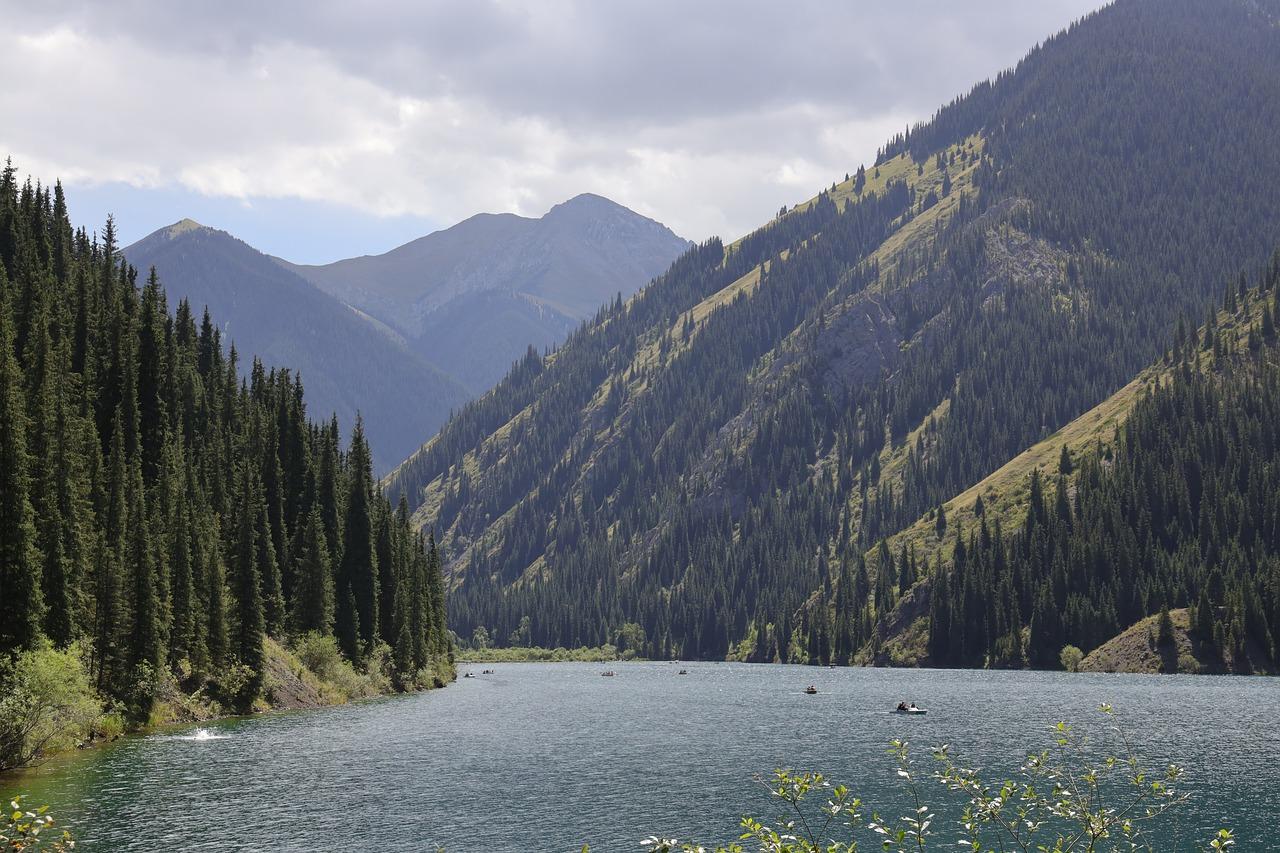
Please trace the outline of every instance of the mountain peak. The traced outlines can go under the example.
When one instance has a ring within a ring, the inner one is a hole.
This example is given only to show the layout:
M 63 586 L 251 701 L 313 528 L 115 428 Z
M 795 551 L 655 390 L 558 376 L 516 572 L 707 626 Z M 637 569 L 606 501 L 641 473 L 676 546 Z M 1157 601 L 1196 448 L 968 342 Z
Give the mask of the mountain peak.
M 183 219 L 164 229 L 163 232 L 170 237 L 176 237 L 189 232 L 199 230 L 210 230 L 205 226 L 190 218 L 183 218 Z
M 564 215 L 574 215 L 597 218 L 604 216 L 624 216 L 636 218 L 647 218 L 604 196 L 589 192 L 577 195 L 553 206 L 542 218 L 551 219 Z

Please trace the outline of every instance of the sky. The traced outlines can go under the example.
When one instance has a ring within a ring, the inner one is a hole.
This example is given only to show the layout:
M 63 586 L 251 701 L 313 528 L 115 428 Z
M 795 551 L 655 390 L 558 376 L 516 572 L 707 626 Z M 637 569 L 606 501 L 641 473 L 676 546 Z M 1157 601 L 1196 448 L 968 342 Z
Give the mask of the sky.
M 763 2 L 759 0 L 573 0 L 424 2 L 420 0 L 226 0 L 216 3 L 181 0 L 0 0 L 0 144 L 22 174 L 66 187 L 74 223 L 94 229 L 113 213 L 124 245 L 186 216 L 230 232 L 263 250 L 305 264 L 379 252 L 484 211 L 536 216 L 577 193 L 595 192 L 656 219 L 689 239 L 736 238 L 871 160 L 888 137 L 1015 62 L 1041 40 L 1100 5 L 1098 0 L 977 0 L 967 3 L 896 0 Z

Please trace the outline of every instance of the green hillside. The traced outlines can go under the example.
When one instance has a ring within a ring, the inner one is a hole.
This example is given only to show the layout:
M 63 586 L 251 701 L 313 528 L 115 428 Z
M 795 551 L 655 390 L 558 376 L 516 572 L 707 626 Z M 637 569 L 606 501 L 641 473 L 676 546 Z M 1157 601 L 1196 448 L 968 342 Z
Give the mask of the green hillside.
M 729 246 L 715 239 L 690 251 L 630 301 L 615 301 L 548 358 L 530 352 L 493 391 L 469 405 L 383 483 L 392 497 L 406 496 L 417 524 L 437 531 L 451 578 L 451 617 L 461 637 L 480 627 L 501 642 L 515 634 L 538 646 L 593 646 L 625 636 L 643 655 L 845 662 L 882 653 L 876 644 L 911 634 L 903 649 L 927 642 L 928 586 L 912 589 L 934 564 L 919 550 L 902 577 L 876 571 L 882 553 L 943 503 L 977 501 L 960 496 L 1041 441 L 1056 455 L 1064 439 L 1054 435 L 1119 391 L 1172 344 L 1177 326 L 1217 303 L 1224 282 L 1267 262 L 1280 229 L 1280 214 L 1261 189 L 1279 180 L 1280 50 L 1277 4 L 1128 1 L 1111 5 L 1036 48 L 1019 64 L 887 145 L 874 163 Z M 1014 468 L 1007 500 L 1015 502 L 1020 477 Z M 984 665 L 988 658 L 965 655 L 964 665 Z
M 935 566 L 877 627 L 861 658 L 886 662 L 1052 666 L 1065 643 L 1091 652 L 1096 668 L 1124 666 L 1128 658 L 1141 671 L 1156 661 L 1167 668 L 1244 672 L 1274 669 L 1277 655 L 1271 627 L 1280 616 L 1280 539 L 1275 424 L 1275 382 L 1280 376 L 1275 317 L 1280 308 L 1280 257 L 1278 253 L 1254 290 L 1230 285 L 1223 310 L 1189 335 L 1180 327 L 1172 349 L 1118 393 L 944 505 L 945 528 L 932 513 L 894 536 L 870 558 L 876 572 L 901 573 L 901 554 L 920 566 Z M 1138 629 L 1163 607 L 1190 608 L 1194 666 L 1162 659 L 1154 645 L 1144 656 L 1132 654 Z M 966 594 L 957 593 L 957 583 L 977 585 Z M 964 638 L 974 632 L 983 638 L 975 645 Z

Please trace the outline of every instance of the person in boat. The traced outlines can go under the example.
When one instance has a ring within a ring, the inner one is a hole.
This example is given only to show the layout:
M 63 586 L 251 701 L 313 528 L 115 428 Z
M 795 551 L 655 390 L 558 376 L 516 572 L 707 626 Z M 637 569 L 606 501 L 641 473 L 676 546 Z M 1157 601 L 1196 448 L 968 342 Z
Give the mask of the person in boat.
M 897 708 L 897 711 L 902 712 L 907 711 L 908 709 L 907 703 L 903 701 L 899 701 Z

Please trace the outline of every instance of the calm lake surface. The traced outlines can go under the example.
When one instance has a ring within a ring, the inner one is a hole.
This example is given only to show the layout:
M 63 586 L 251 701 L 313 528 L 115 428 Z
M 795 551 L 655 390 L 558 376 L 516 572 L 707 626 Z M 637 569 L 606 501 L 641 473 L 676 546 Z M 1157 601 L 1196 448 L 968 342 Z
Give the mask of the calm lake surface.
M 680 665 L 613 664 L 617 677 L 601 678 L 598 664 L 495 664 L 496 675 L 461 680 L 444 690 L 319 711 L 276 714 L 209 725 L 198 740 L 194 729 L 136 738 L 52 762 L 19 778 L 0 778 L 0 792 L 20 788 L 74 826 L 84 851 L 376 850 L 417 851 L 443 845 L 452 851 L 576 851 L 588 841 L 594 851 L 638 851 L 640 839 L 653 833 L 720 841 L 736 837 L 737 821 L 745 813 L 775 817 L 775 808 L 751 777 L 779 766 L 820 770 L 852 786 L 869 806 L 889 815 L 906 811 L 885 746 L 895 736 L 915 743 L 921 769 L 930 769 L 927 747 L 947 741 L 973 764 L 1008 775 L 1029 750 L 1050 746 L 1049 727 L 1060 718 L 1102 729 L 1098 703 L 1112 702 L 1150 767 L 1175 759 L 1186 765 L 1194 803 L 1182 811 L 1167 849 L 1187 849 L 1222 825 L 1236 828 L 1239 851 L 1280 850 L 1280 681 L 1254 678 L 851 669 L 731 664 Z M 903 698 L 929 708 L 929 716 L 908 718 L 887 713 Z M 810 682 L 821 691 L 813 697 L 800 692 Z

